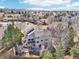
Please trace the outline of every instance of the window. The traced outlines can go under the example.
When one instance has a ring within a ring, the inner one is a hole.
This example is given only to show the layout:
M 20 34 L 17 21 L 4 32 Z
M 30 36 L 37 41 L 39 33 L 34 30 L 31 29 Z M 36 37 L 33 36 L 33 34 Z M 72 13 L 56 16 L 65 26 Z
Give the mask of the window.
M 41 44 L 40 43 L 39 48 L 41 48 Z
M 27 43 L 30 44 L 30 42 Z
M 32 45 L 35 46 L 35 44 Z
M 33 28 L 27 32 L 27 34 L 32 33 L 30 32 L 34 31 L 34 28 Z
M 40 41 L 43 42 L 43 40 Z
M 32 39 L 31 39 L 32 41 L 34 40 Z
M 39 41 L 36 42 L 39 43 Z
M 27 40 L 30 41 L 30 39 Z

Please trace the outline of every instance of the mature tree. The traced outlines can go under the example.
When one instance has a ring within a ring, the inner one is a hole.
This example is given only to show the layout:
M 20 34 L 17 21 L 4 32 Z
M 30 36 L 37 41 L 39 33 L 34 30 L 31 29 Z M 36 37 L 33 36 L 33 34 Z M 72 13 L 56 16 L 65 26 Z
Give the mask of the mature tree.
M 64 57 L 64 50 L 62 44 L 62 42 L 60 42 L 56 47 L 55 58 L 56 59 L 63 59 Z
M 74 40 L 74 36 L 77 34 L 74 32 L 74 30 L 71 24 L 69 24 L 68 29 L 65 36 L 63 37 L 64 41 L 64 43 L 65 55 L 70 55 L 70 50 L 75 44 L 73 38 Z
M 30 16 L 30 14 L 28 13 L 23 13 L 23 17 L 25 17 L 29 18 Z
M 48 18 L 49 14 L 47 14 L 49 13 L 45 14 L 43 18 L 46 19 Z
M 79 59 L 79 49 L 74 46 L 73 46 L 70 51 L 71 56 L 76 57 L 78 58 L 76 59 Z
M 72 26 L 70 24 L 68 28 L 68 33 L 69 43 L 71 47 L 74 46 L 74 40 L 73 40 L 75 35 L 76 35 Z
M 20 30 L 16 27 L 16 29 L 13 25 L 9 24 L 11 25 L 8 25 L 7 29 L 5 30 L 4 35 L 2 39 L 2 44 L 5 45 L 3 46 L 7 48 L 12 47 L 19 43 L 20 42 L 22 37 L 23 37 L 23 35 Z
M 26 17 L 28 15 L 25 13 L 23 13 L 23 17 Z
M 48 50 L 45 55 L 44 55 L 42 59 L 53 59 L 52 55 Z

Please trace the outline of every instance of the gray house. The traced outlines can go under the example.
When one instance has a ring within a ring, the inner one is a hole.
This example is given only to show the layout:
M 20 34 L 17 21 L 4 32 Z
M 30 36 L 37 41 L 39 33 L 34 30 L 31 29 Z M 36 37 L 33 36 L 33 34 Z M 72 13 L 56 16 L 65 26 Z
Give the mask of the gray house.
M 51 34 L 47 29 L 39 29 L 31 28 L 27 33 L 27 37 L 26 41 L 27 41 L 29 47 L 29 51 L 36 52 L 40 52 L 42 50 L 46 49 L 48 47 L 51 40 L 52 39 Z

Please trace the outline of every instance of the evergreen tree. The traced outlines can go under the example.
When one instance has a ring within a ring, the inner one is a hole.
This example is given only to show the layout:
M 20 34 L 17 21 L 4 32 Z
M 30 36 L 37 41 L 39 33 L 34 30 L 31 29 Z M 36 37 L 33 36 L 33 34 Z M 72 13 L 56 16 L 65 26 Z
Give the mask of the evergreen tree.
M 20 42 L 22 37 L 23 37 L 23 35 L 20 30 L 16 27 L 16 29 L 13 25 L 9 24 L 11 25 L 8 25 L 7 29 L 5 30 L 4 35 L 2 39 L 2 42 L 3 46 L 7 48 L 12 47 L 19 43 Z
M 56 47 L 55 58 L 56 59 L 64 59 L 64 51 L 61 41 Z
M 44 55 L 42 59 L 53 59 L 52 55 L 48 50 L 45 55 Z

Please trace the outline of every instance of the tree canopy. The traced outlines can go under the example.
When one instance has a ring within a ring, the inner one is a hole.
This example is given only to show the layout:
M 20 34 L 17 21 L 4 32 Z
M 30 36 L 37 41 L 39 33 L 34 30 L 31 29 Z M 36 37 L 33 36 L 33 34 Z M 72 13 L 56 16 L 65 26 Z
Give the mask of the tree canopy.
M 5 30 L 4 35 L 2 39 L 2 43 L 4 47 L 9 48 L 7 47 L 11 47 L 15 44 L 19 44 L 20 41 L 21 43 L 21 38 L 23 37 L 23 33 L 21 33 L 20 29 L 17 29 L 19 28 L 12 26 L 14 25 L 9 24 L 11 25 L 8 25 L 7 29 Z

